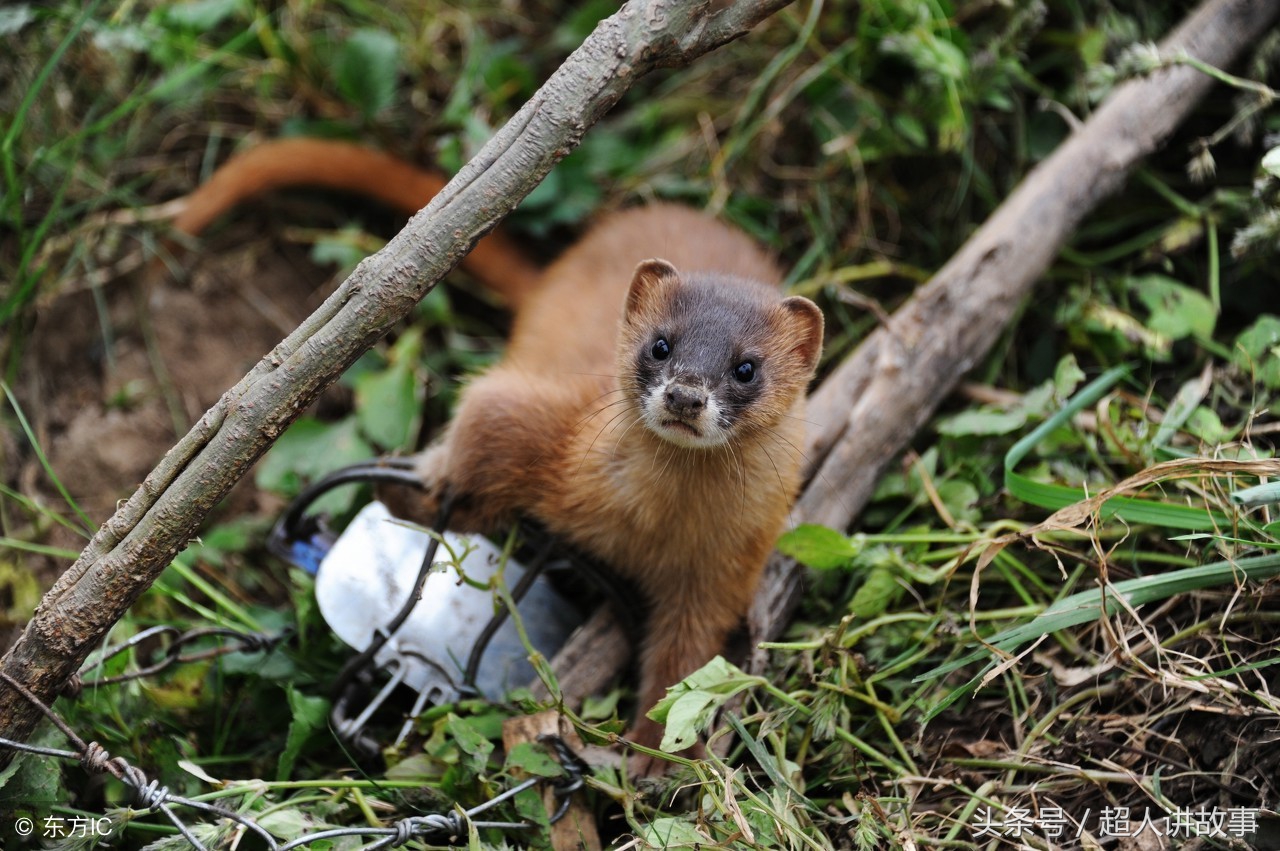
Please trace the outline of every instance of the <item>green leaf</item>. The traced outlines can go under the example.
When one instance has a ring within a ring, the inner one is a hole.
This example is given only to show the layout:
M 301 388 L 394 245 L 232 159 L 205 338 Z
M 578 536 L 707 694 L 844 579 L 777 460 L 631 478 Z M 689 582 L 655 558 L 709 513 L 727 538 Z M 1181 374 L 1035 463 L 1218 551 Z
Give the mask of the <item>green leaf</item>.
M 276 838 L 287 841 L 295 840 L 307 833 L 316 831 L 320 827 L 314 819 L 297 809 L 282 807 L 260 815 L 255 820 L 257 824 Z
M 411 329 L 400 335 L 389 353 L 389 364 L 384 370 L 370 370 L 357 376 L 354 382 L 357 405 L 357 417 L 362 433 L 384 449 L 410 449 L 417 430 L 422 403 L 421 388 L 423 383 L 418 380 L 416 369 L 422 351 L 422 337 L 420 329 Z
M 1280 503 L 1280 482 L 1270 482 L 1232 492 L 1229 497 L 1233 504 L 1248 507 L 1256 507 L 1269 504 Z
M 291 496 L 297 495 L 303 485 L 341 467 L 372 457 L 375 451 L 359 435 L 355 418 L 348 418 L 336 423 L 323 423 L 313 418 L 305 417 L 298 421 L 281 436 L 255 469 L 255 484 L 260 488 Z M 314 511 L 336 513 L 349 508 L 353 497 L 353 489 L 332 490 L 315 502 Z
M 414 426 L 420 406 L 416 391 L 418 384 L 411 364 L 403 361 L 392 364 L 384 371 L 362 375 L 356 384 L 356 416 L 362 433 L 383 450 L 410 449 Z
M 1018 408 L 1025 413 L 1028 419 L 1034 417 L 1039 418 L 1047 415 L 1055 406 L 1055 399 L 1060 400 L 1070 396 L 1071 390 L 1061 393 L 1057 391 L 1054 381 L 1049 380 L 1029 390 L 1021 397 Z
M 609 0 L 586 0 L 569 5 L 552 36 L 552 43 L 559 49 L 567 52 L 577 48 L 603 19 L 617 10 L 617 4 Z
M 18 772 L 23 762 L 28 757 L 20 753 L 15 755 L 7 766 L 0 770 L 0 790 L 4 789 L 9 782 Z M 0 793 L 0 801 L 3 801 L 7 797 L 1 790 Z
M 1208 446 L 1217 446 L 1227 442 L 1232 439 L 1232 431 L 1223 424 L 1216 411 L 1204 406 L 1199 406 L 1192 411 L 1186 422 L 1186 430 Z
M 1149 328 L 1132 315 L 1112 306 L 1095 301 L 1085 304 L 1081 317 L 1080 327 L 1087 331 L 1109 335 L 1119 351 L 1127 352 L 1132 350 L 1135 344 L 1144 348 L 1150 357 L 1164 360 L 1168 358 L 1171 340 Z
M 1184 383 L 1179 389 L 1166 409 L 1165 415 L 1151 443 L 1155 447 L 1167 446 L 1178 430 L 1186 424 L 1203 399 L 1208 389 L 1207 383 L 1201 378 L 1195 378 Z
M 524 833 L 527 843 L 519 846 L 534 851 L 555 851 L 550 841 L 549 820 L 550 815 L 543 801 L 542 791 L 537 785 L 517 793 L 512 802 L 515 811 L 516 819 L 532 826 L 530 830 Z M 499 846 L 490 844 L 480 847 L 486 851 L 504 851 L 512 846 L 504 844 Z
M 695 824 L 678 817 L 655 818 L 651 823 L 641 826 L 640 835 L 648 847 L 669 849 L 676 848 L 706 848 L 715 846 L 713 837 L 700 831 Z
M 220 566 L 226 560 L 222 557 L 228 553 L 243 553 L 251 547 L 259 545 L 264 531 L 264 525 L 258 518 L 247 517 L 220 523 L 201 532 L 198 542 L 190 548 L 189 552 L 199 553 L 199 557 L 211 561 Z
M 1261 316 L 1237 337 L 1232 356 L 1233 364 L 1270 389 L 1280 389 L 1280 318 L 1267 314 Z
M 430 325 L 441 326 L 453 325 L 456 321 L 453 314 L 451 301 L 446 287 L 437 284 L 420 300 L 415 313 Z
M 446 719 L 446 729 L 462 753 L 468 758 L 464 760 L 465 765 L 477 774 L 483 772 L 487 766 L 489 757 L 494 749 L 494 744 L 477 730 L 468 720 L 451 713 Z
M 395 98 L 400 66 L 399 42 L 391 33 L 376 29 L 360 29 L 353 33 L 343 45 L 338 54 L 335 72 L 339 90 L 352 104 L 358 107 L 367 119 L 391 104 Z
M 967 522 L 975 522 L 979 519 L 980 513 L 976 507 L 980 498 L 978 488 L 972 483 L 963 479 L 953 478 L 939 483 L 937 487 L 938 496 L 954 519 Z
M 681 682 L 668 689 L 667 694 L 648 714 L 650 718 L 666 725 L 661 747 L 664 751 L 675 752 L 691 746 L 697 741 L 698 734 L 709 725 L 716 711 L 735 694 L 761 683 L 760 678 L 748 675 L 718 655 Z
M 700 731 L 710 724 L 714 713 L 720 703 L 714 694 L 698 691 L 691 691 L 680 695 L 667 707 L 664 732 L 660 748 L 669 752 L 676 752 L 692 746 L 696 743 Z
M 1187 338 L 1206 339 L 1211 338 L 1217 315 L 1212 301 L 1208 296 L 1172 278 L 1154 274 L 1128 278 L 1128 287 L 1136 292 L 1139 299 L 1149 311 L 1148 328 L 1157 334 L 1171 340 Z
M 357 228 L 344 228 L 336 234 L 318 239 L 313 245 L 309 253 L 311 260 L 318 265 L 332 264 L 344 275 L 349 275 L 361 261 L 370 255 L 369 237 Z
M 517 770 L 527 775 L 531 775 L 551 778 L 558 778 L 565 774 L 559 763 L 548 753 L 546 749 L 532 742 L 519 742 L 507 754 L 504 768 L 508 771 Z
M 37 755 L 19 754 L 0 776 L 0 811 L 11 817 L 16 810 L 37 818 L 48 815 L 52 808 L 73 799 L 64 782 L 62 764 L 57 760 Z M 44 721 L 28 741 L 30 745 L 67 749 L 66 739 L 51 723 Z
M 1054 393 L 1061 399 L 1068 398 L 1087 376 L 1080 368 L 1074 354 L 1068 354 L 1062 358 L 1056 366 L 1053 381 Z
M 6 560 L 0 560 L 0 613 L 11 623 L 21 623 L 28 618 L 39 603 L 44 590 L 36 573 L 27 565 L 19 561 Z
M 426 753 L 417 753 L 398 762 L 386 770 L 386 777 L 390 780 L 422 780 L 424 786 L 431 782 L 438 781 L 446 769 L 446 764 L 439 758 Z
M 1019 409 L 1008 411 L 1001 411 L 988 408 L 978 408 L 964 411 L 938 419 L 937 432 L 949 436 L 964 436 L 971 435 L 980 436 L 1005 434 L 1015 431 L 1025 425 L 1027 418 L 1027 411 Z
M 1046 415 L 1053 405 L 1055 397 L 1059 399 L 1069 396 L 1084 377 L 1074 357 L 1068 354 L 1057 363 L 1053 378 L 1028 391 L 1007 407 L 984 406 L 967 410 L 938 419 L 936 427 L 940 434 L 954 437 L 999 435 L 1011 433 L 1022 427 L 1032 418 Z
M 290 780 L 294 764 L 304 745 L 315 731 L 326 727 L 330 703 L 326 698 L 319 696 L 307 696 L 296 690 L 292 685 L 287 685 L 286 691 L 291 717 L 285 745 L 277 764 L 277 781 L 282 782 Z
M 783 534 L 777 543 L 777 549 L 784 554 L 814 569 L 825 570 L 844 567 L 858 554 L 858 549 L 845 535 L 826 527 L 810 524 L 803 524 Z
M 928 135 L 923 125 L 913 116 L 907 114 L 893 115 L 891 120 L 893 128 L 914 147 L 918 149 L 928 149 Z
M 602 696 L 588 695 L 583 698 L 583 705 L 579 714 L 583 719 L 593 721 L 603 721 L 617 718 L 618 704 L 622 692 L 618 689 L 614 689 Z
M 861 620 L 866 621 L 882 615 L 900 596 L 904 589 L 898 580 L 898 572 L 887 566 L 877 565 L 868 572 L 863 583 L 854 594 L 848 609 Z
M 242 7 L 242 0 L 191 0 L 193 1 L 167 6 L 164 10 L 164 18 L 169 24 L 202 32 L 212 29 L 237 12 Z

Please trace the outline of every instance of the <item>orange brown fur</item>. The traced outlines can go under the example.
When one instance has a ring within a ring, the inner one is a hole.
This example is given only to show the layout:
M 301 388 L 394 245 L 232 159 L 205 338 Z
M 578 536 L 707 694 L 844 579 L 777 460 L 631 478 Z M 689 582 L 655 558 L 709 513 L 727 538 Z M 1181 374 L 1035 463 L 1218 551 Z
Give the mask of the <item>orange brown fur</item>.
M 743 233 L 687 208 L 661 204 L 611 215 L 532 281 L 524 277 L 528 264 L 490 237 L 473 252 L 488 251 L 499 278 L 496 288 L 519 307 L 505 359 L 467 385 L 442 439 L 421 455 L 417 468 L 425 490 L 392 508 L 429 523 L 446 488 L 458 498 L 451 525 L 459 531 L 496 531 L 526 515 L 632 580 L 649 599 L 651 615 L 641 659 L 640 717 L 632 736 L 642 745 L 657 747 L 662 728 L 643 714 L 674 684 L 712 658 L 744 615 L 799 484 L 805 391 L 821 350 L 822 316 L 810 301 L 780 295 L 781 272 L 769 257 Z M 434 184 L 405 173 L 406 165 L 354 146 L 306 148 L 283 142 L 252 150 L 229 164 L 190 198 L 200 227 L 228 205 L 255 193 L 241 183 L 248 174 L 260 189 L 295 183 L 330 186 L 375 196 L 404 210 L 425 204 Z M 727 368 L 746 359 L 761 372 L 748 397 L 718 406 L 714 392 L 674 414 L 652 374 L 668 366 L 675 382 L 721 384 L 732 394 L 734 381 L 685 369 L 677 357 L 704 344 L 704 337 L 732 355 Z M 670 363 L 654 363 L 655 329 L 667 328 L 676 351 Z M 644 400 L 651 396 L 657 413 L 645 419 Z M 491 276 L 473 268 L 488 286 Z
M 198 236 L 213 221 L 242 202 L 272 190 L 296 186 L 327 188 L 372 198 L 408 215 L 418 212 L 444 187 L 447 178 L 368 147 L 337 141 L 301 138 L 270 141 L 233 156 L 189 196 L 171 224 L 179 232 Z M 462 265 L 514 309 L 536 281 L 540 271 L 501 233 L 492 233 L 474 247 Z
M 662 729 L 644 715 L 670 687 L 714 656 L 747 610 L 766 559 L 784 523 L 799 482 L 804 396 L 821 346 L 821 315 L 806 299 L 783 299 L 776 288 L 781 276 L 774 264 L 740 232 L 683 207 L 656 205 L 615 215 L 593 230 L 545 272 L 543 282 L 522 305 L 505 360 L 467 385 L 444 440 L 424 454 L 418 469 L 430 490 L 412 512 L 419 521 L 432 518 L 440 490 L 447 485 L 461 499 L 452 524 L 461 530 L 494 531 L 521 514 L 530 516 L 635 582 L 650 601 L 651 614 L 641 660 L 640 717 L 633 735 L 637 742 L 655 748 Z M 749 407 L 732 439 L 721 447 L 689 448 L 674 444 L 637 422 L 635 383 L 628 378 L 628 357 L 663 320 L 682 281 L 643 267 L 632 280 L 637 263 L 650 256 L 662 256 L 682 271 L 728 273 L 722 286 L 739 288 L 764 321 L 773 389 Z

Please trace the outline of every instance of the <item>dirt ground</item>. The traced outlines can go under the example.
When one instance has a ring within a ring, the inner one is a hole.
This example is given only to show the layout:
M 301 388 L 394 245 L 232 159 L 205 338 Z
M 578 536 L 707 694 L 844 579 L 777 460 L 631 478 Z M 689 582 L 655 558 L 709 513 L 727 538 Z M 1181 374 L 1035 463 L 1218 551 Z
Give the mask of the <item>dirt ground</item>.
M 283 238 L 270 204 L 239 212 L 194 251 L 184 252 L 177 273 L 159 266 L 80 292 L 74 279 L 44 297 L 26 343 L 15 392 L 52 467 L 72 497 L 96 525 L 110 517 L 118 501 L 128 497 L 173 443 L 230 387 L 319 304 L 340 279 L 309 261 L 306 248 Z M 74 516 L 24 440 L 12 433 L 0 450 L 0 470 L 10 486 L 70 517 Z M 279 499 L 241 482 L 220 511 L 277 513 Z M 46 589 L 68 563 L 63 559 L 28 554 L 24 559 Z M 85 539 L 54 523 L 39 541 L 78 552 Z M 21 626 L 19 612 L 0 626 L 0 642 L 6 646 Z

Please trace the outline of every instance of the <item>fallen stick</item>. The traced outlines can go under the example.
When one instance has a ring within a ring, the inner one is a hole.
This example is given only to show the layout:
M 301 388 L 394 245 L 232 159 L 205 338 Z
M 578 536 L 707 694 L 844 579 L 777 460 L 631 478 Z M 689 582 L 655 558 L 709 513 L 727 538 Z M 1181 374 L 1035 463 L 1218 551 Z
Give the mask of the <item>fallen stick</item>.
M 882 473 L 972 366 L 981 360 L 1082 219 L 1105 198 L 1119 190 L 1134 166 L 1163 143 L 1213 85 L 1213 79 L 1189 67 L 1176 65 L 1124 83 L 1045 161 L 1035 168 L 942 269 L 828 377 L 810 398 L 809 419 L 813 423 L 806 446 L 812 475 L 792 514 L 797 521 L 847 529 L 866 505 Z M 1274 23 L 1280 8 L 1275 0 L 1207 0 L 1158 46 L 1162 57 L 1185 53 L 1215 67 L 1229 66 Z M 804 569 L 776 553 L 767 570 L 748 619 L 752 645 L 775 638 L 789 621 L 800 596 Z M 763 668 L 764 653 L 755 653 L 750 668 Z

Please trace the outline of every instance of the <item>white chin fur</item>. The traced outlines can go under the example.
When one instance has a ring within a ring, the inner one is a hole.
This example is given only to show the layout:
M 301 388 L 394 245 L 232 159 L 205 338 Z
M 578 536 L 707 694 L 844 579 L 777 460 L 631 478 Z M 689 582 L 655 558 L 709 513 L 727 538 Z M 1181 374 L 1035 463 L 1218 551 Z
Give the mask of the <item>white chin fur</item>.
M 719 425 L 720 406 L 712 395 L 696 421 L 684 425 L 666 410 L 663 400 L 666 389 L 664 384 L 653 388 L 641 400 L 641 419 L 648 430 L 663 440 L 685 448 L 710 448 L 725 445 L 729 441 L 730 433 Z

